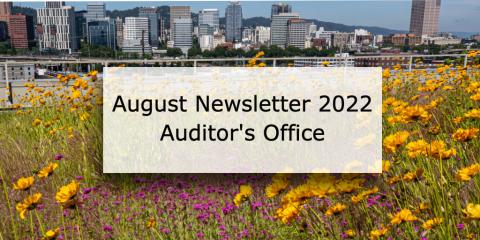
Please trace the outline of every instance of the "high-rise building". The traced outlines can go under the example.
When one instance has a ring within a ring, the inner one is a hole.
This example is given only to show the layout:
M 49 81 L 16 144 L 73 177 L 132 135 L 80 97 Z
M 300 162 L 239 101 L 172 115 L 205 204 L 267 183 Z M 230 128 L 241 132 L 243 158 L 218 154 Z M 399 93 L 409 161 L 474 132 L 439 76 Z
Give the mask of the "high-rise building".
M 202 51 L 208 50 L 212 50 L 213 49 L 213 45 L 214 35 L 200 35 L 199 40 L 199 44 Z
M 33 17 L 31 16 L 20 14 L 17 14 L 9 16 L 8 31 L 13 49 L 27 49 L 34 40 Z
M 149 44 L 149 37 L 148 30 L 149 32 L 148 23 L 148 18 L 138 17 L 126 17 L 125 19 L 123 35 L 123 45 L 122 50 L 125 52 L 151 52 L 151 47 Z
M 313 23 L 311 23 L 308 29 L 308 35 L 312 37 L 314 37 L 317 30 L 317 25 L 316 25 Z
M 244 28 L 242 32 L 242 42 L 246 41 L 250 42 L 254 42 L 254 36 L 255 30 L 252 28 Z
M 45 8 L 37 9 L 37 30 L 40 50 L 56 49 L 62 51 L 66 51 L 70 53 L 78 49 L 78 39 L 76 35 L 75 12 L 73 7 L 69 6 L 64 6 L 63 2 L 46 2 Z
M 204 9 L 199 11 L 198 20 L 198 25 L 200 29 L 200 26 L 205 25 L 209 27 L 213 27 L 216 32 L 219 28 L 219 10 L 217 9 Z M 202 32 L 199 28 L 199 35 L 202 35 Z
M 63 1 L 46 1 L 45 4 L 45 8 L 61 8 L 65 6 L 65 2 Z
M 78 37 L 80 41 L 86 41 L 87 39 L 87 34 L 88 32 L 86 19 L 85 14 L 86 16 L 87 12 L 86 10 L 83 10 L 79 11 L 75 11 L 75 17 L 76 31 L 77 39 Z
M 12 2 L 8 2 L 8 1 L 6 2 L 0 2 L 0 15 L 11 15 L 12 13 Z
M 158 9 L 159 8 L 153 7 L 151 8 L 140 8 L 139 13 L 139 17 L 144 17 L 148 18 L 149 22 L 149 35 L 150 43 L 155 46 L 158 46 L 159 42 L 160 24 L 159 25 L 160 17 L 160 13 Z
M 115 20 L 115 26 L 116 36 L 116 40 L 117 48 L 122 48 L 123 44 L 123 22 L 121 18 L 117 17 Z
M 166 42 L 167 40 L 168 33 L 168 29 L 165 26 L 165 20 L 162 18 L 159 19 L 159 24 L 160 28 L 159 26 L 160 31 L 159 36 L 162 42 Z
M 106 18 L 100 19 L 98 18 L 94 20 L 91 19 L 87 24 L 88 26 L 88 40 L 89 44 L 94 45 L 100 45 L 108 47 L 113 49 L 116 48 L 116 36 L 115 21 L 107 16 Z
M 311 24 L 302 19 L 289 19 L 287 23 L 288 28 L 287 35 L 287 45 L 289 46 L 293 46 L 302 49 L 306 48 L 305 47 L 306 36 L 308 35 L 308 28 Z
M 242 33 L 242 8 L 239 2 L 230 2 L 230 3 L 227 7 L 225 12 L 226 28 L 226 41 L 236 42 L 237 41 L 241 41 Z
M 439 19 L 441 3 L 441 0 L 412 0 L 412 4 L 410 26 L 410 32 L 418 36 L 428 35 L 430 36 L 438 32 L 439 26 Z
M 273 4 L 271 10 L 271 20 L 273 17 L 273 15 L 279 15 L 281 13 L 291 13 L 292 11 L 292 10 L 291 6 L 285 3 L 279 3 L 277 4 Z
M 86 20 L 87 22 L 92 21 L 98 19 L 104 19 L 106 16 L 106 8 L 105 3 L 99 2 L 91 2 L 87 4 L 87 12 L 85 15 Z
M 216 32 L 216 28 L 213 26 L 206 24 L 202 24 L 198 26 L 198 36 L 207 35 L 212 35 Z
M 4 41 L 7 40 L 8 36 L 8 26 L 6 22 L 4 21 L 0 21 L 0 41 Z
M 277 15 L 273 15 L 272 20 L 271 29 L 270 34 L 271 32 L 271 46 L 275 45 L 283 48 L 285 47 L 287 43 L 288 21 L 288 20 L 293 19 L 299 19 L 299 15 L 296 13 L 281 13 Z
M 258 26 L 255 29 L 255 40 L 254 42 L 259 45 L 262 45 L 269 44 L 270 40 L 270 27 Z
M 12 2 L 0 2 L 0 21 L 7 22 L 9 17 L 12 13 Z
M 331 33 L 331 42 L 332 46 L 340 49 L 341 50 L 347 49 L 346 48 L 350 38 L 350 34 L 349 33 L 339 32 L 334 32 L 336 33 Z
M 170 39 L 174 39 L 174 19 L 178 19 L 189 18 L 191 19 L 191 10 L 190 6 L 171 6 L 170 9 Z
M 192 19 L 190 18 L 177 18 L 175 19 L 174 20 L 174 47 L 179 48 L 183 51 L 181 52 L 187 53 L 188 49 L 192 47 L 192 36 L 193 26 Z

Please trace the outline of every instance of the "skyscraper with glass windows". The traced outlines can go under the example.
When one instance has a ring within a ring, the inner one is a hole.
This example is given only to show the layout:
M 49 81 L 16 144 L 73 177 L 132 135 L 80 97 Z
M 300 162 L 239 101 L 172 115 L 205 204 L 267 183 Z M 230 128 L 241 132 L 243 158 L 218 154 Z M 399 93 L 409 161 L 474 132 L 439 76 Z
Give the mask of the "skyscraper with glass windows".
M 152 8 L 140 8 L 139 13 L 139 17 L 143 17 L 148 18 L 149 24 L 149 36 L 150 42 L 153 46 L 157 46 L 159 44 L 160 20 L 160 14 L 158 8 L 154 7 L 150 7 Z
M 234 2 L 230 2 L 230 3 L 227 7 L 225 12 L 226 26 L 226 41 L 237 42 L 237 41 L 241 41 L 242 33 L 242 8 L 238 1 L 237 3 L 236 1 Z

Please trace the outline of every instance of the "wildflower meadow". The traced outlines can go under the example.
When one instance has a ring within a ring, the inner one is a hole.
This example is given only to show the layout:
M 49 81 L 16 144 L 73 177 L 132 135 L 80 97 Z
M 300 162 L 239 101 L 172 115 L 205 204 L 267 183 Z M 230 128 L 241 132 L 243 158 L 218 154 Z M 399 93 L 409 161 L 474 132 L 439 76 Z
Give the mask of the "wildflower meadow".
M 383 174 L 377 174 L 228 174 L 102 174 L 102 103 L 101 80 L 97 71 L 82 75 L 72 74 L 55 76 L 56 82 L 53 87 L 45 88 L 32 81 L 25 84 L 26 93 L 15 97 L 21 100 L 11 110 L 0 112 L 0 217 L 0 239 L 368 239 L 480 239 L 480 135 L 480 52 L 470 52 L 467 68 L 463 64 L 449 63 L 432 70 L 414 69 L 410 72 L 398 65 L 383 71 Z M 249 67 L 264 67 L 260 53 L 248 63 Z M 7 99 L 0 99 L 0 106 L 7 106 Z

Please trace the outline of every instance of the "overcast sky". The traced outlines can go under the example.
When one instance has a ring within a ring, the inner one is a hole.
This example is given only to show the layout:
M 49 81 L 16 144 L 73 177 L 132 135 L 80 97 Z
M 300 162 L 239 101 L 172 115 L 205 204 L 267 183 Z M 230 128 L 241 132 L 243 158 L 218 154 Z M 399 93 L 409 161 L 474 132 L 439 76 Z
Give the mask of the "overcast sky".
M 377 26 L 401 30 L 408 30 L 409 26 L 411 6 L 411 0 L 354 0 L 346 1 L 339 0 L 335 1 L 283 1 L 292 5 L 293 11 L 299 13 L 302 18 L 314 18 L 319 20 L 354 25 Z M 442 0 L 440 23 L 440 31 L 453 32 L 480 32 L 480 0 Z M 108 1 L 106 4 L 108 10 L 119 9 L 127 9 L 140 6 L 183 5 L 190 5 L 194 13 L 203 8 L 218 8 L 222 17 L 228 1 L 175 1 L 134 1 L 122 2 Z M 243 9 L 243 17 L 249 17 L 260 16 L 269 17 L 271 5 L 275 1 L 240 1 Z M 27 6 L 36 8 L 44 6 L 44 2 L 14 2 L 15 5 Z M 66 4 L 74 6 L 77 9 L 85 9 L 87 2 L 71 2 L 67 1 Z

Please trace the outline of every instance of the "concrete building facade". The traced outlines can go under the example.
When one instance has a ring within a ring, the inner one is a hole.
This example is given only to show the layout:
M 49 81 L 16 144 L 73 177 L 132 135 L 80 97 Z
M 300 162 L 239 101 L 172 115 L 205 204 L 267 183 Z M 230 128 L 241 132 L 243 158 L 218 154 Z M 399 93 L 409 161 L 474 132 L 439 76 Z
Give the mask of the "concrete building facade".
M 302 19 L 289 19 L 287 23 L 288 28 L 287 35 L 287 46 L 293 46 L 302 49 L 306 48 L 305 47 L 305 43 L 306 37 L 308 34 L 308 28 L 311 24 Z
M 430 36 L 438 32 L 439 26 L 439 19 L 441 3 L 441 0 L 412 0 L 411 16 L 410 25 L 410 32 L 416 35 L 421 36 L 425 35 Z
M 296 13 L 280 13 L 280 14 L 272 16 L 272 20 L 270 32 L 271 34 L 270 41 L 271 39 L 271 45 L 275 45 L 284 48 L 287 44 L 288 22 L 291 19 L 299 19 L 299 15 Z
M 66 6 L 61 2 L 46 2 L 45 8 L 37 9 L 37 31 L 39 39 L 39 47 L 42 52 L 49 49 L 54 49 L 71 53 L 78 49 L 78 40 L 76 34 L 75 13 L 74 8 L 70 6 Z

